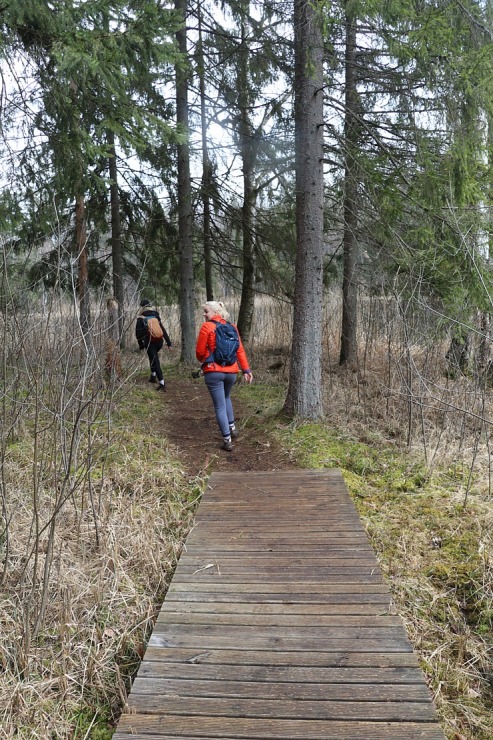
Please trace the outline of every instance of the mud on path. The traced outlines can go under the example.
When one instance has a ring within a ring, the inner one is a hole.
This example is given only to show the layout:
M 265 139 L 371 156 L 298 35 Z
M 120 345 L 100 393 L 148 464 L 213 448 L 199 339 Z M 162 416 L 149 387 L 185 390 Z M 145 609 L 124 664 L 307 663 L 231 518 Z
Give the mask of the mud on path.
M 211 398 L 202 378 L 196 380 L 171 377 L 167 383 L 167 392 L 162 394 L 158 393 L 158 402 L 165 407 L 165 414 L 159 414 L 163 434 L 177 450 L 184 467 L 190 475 L 209 474 L 216 471 L 267 471 L 296 468 L 287 455 L 276 442 L 255 425 L 248 425 L 248 418 L 252 413 L 240 402 L 233 388 L 232 398 L 236 424 L 240 435 L 234 442 L 233 452 L 226 452 L 221 449 L 222 440 L 216 422 Z

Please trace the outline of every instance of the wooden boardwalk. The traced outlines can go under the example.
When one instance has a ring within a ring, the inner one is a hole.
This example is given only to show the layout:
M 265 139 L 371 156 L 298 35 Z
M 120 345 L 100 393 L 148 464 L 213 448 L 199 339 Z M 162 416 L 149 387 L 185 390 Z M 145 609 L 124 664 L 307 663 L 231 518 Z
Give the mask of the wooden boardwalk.
M 212 474 L 161 611 L 113 740 L 132 738 L 155 740 L 253 739 L 444 740 L 424 678 L 399 617 L 392 610 L 390 596 L 362 525 L 338 470 Z

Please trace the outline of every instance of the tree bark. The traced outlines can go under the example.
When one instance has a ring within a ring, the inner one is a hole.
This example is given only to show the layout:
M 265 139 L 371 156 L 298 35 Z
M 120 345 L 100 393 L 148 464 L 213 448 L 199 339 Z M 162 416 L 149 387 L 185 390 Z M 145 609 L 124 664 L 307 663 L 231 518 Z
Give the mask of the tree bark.
M 120 202 L 117 178 L 118 176 L 114 133 L 108 130 L 108 142 L 110 151 L 109 162 L 110 188 L 111 216 L 111 245 L 113 276 L 113 289 L 114 297 L 118 304 L 118 315 L 119 345 L 124 348 L 124 288 L 123 273 L 124 269 L 123 256 L 123 249 L 121 231 Z
M 358 241 L 357 230 L 358 226 L 357 201 L 359 176 L 356 156 L 359 138 L 359 129 L 357 122 L 358 101 L 356 67 L 357 22 L 350 14 L 346 14 L 345 96 L 345 128 L 344 135 L 345 157 L 344 198 L 343 270 L 343 282 L 342 286 L 343 302 L 340 355 L 339 364 L 355 365 L 357 358 L 357 283 Z
M 85 336 L 88 334 L 90 325 L 90 303 L 88 273 L 88 265 L 85 204 L 83 194 L 78 193 L 76 196 L 75 213 L 76 227 L 76 246 L 78 258 L 78 291 L 80 318 L 80 325 Z
M 194 283 L 193 266 L 192 210 L 189 140 L 188 82 L 188 71 L 177 66 L 176 75 L 176 94 L 177 122 L 182 132 L 186 133 L 186 140 L 178 146 L 177 166 L 178 174 L 178 213 L 180 289 L 180 316 L 182 340 L 181 360 L 192 365 L 195 361 Z M 187 0 L 175 0 L 175 7 L 183 20 L 183 26 L 176 34 L 179 50 L 185 60 L 187 57 L 187 35 L 186 30 Z
M 201 116 L 202 158 L 203 171 L 202 178 L 203 235 L 204 261 L 204 274 L 207 300 L 213 300 L 213 284 L 211 250 L 211 235 L 210 231 L 211 219 L 210 198 L 212 179 L 212 165 L 209 156 L 207 140 L 207 125 L 204 72 L 204 63 L 202 37 L 202 15 L 200 2 L 198 2 L 197 10 L 198 16 L 198 26 L 197 65 L 199 77 Z
M 293 334 L 289 386 L 284 409 L 289 415 L 307 419 L 317 419 L 323 415 L 321 384 L 323 265 L 323 46 L 321 18 L 316 6 L 311 0 L 294 0 L 295 60 L 296 209 L 297 251 L 296 256 Z
M 249 52 L 246 40 L 245 26 L 242 21 L 241 30 L 241 46 L 239 54 L 238 95 L 240 119 L 239 129 L 243 176 L 242 233 L 242 285 L 241 298 L 238 319 L 238 328 L 244 342 L 248 342 L 251 332 L 254 308 L 255 251 L 254 247 L 253 226 L 256 195 L 253 182 L 253 166 L 256 158 L 254 128 L 250 119 L 248 95 L 248 64 Z
M 119 326 L 119 305 L 116 299 L 111 298 L 107 300 L 108 322 L 106 347 L 105 368 L 106 375 L 109 379 L 114 380 L 121 377 L 121 358 L 119 344 L 121 334 Z

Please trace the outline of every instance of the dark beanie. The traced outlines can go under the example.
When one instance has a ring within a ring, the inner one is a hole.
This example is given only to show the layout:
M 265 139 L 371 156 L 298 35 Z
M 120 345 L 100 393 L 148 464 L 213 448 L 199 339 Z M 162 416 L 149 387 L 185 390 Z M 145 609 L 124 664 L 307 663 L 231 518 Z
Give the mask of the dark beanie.
M 146 299 L 142 299 L 140 303 L 140 306 L 143 307 L 151 306 L 152 305 L 150 300 Z

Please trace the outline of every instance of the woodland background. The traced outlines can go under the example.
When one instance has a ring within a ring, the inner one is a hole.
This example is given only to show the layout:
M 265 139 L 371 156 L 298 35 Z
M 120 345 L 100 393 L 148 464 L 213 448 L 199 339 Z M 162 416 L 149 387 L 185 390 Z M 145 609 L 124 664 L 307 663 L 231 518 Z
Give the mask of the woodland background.
M 143 368 L 130 350 L 136 309 L 142 295 L 157 303 L 180 354 L 180 373 L 190 373 L 202 300 L 216 298 L 228 303 L 253 360 L 259 399 L 253 415 L 276 435 L 301 464 L 341 466 L 353 495 L 362 498 L 373 543 L 396 580 L 396 596 L 404 613 L 424 593 L 430 624 L 408 616 L 416 646 L 433 633 L 424 661 L 450 737 L 491 738 L 491 506 L 491 259 L 493 29 L 490 4 L 468 0 L 370 3 L 186 2 L 98 0 L 53 2 L 8 0 L 1 7 L 0 209 L 1 447 L 1 660 L 0 709 L 5 737 L 107 737 L 169 573 L 185 533 L 204 477 L 183 474 L 172 446 L 162 447 L 143 433 L 156 419 L 125 394 Z M 426 582 L 403 587 L 395 552 L 409 551 L 418 516 L 423 516 L 422 559 L 429 548 L 439 550 L 442 563 L 419 562 Z M 143 530 L 154 544 L 150 554 L 139 539 Z M 145 455 L 150 454 L 158 471 L 149 477 Z M 405 500 L 408 514 L 393 509 Z

